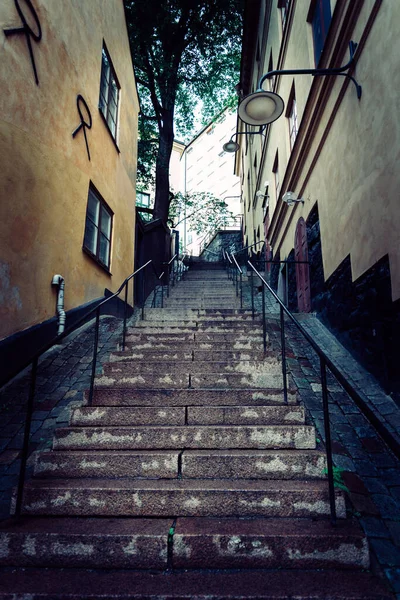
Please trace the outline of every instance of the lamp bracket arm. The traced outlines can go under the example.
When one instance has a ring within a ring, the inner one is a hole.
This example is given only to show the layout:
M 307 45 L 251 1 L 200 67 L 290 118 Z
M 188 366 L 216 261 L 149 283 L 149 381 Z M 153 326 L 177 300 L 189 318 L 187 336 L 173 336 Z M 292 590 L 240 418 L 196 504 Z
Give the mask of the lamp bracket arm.
M 349 41 L 350 60 L 344 66 L 336 68 L 316 69 L 302 69 L 274 70 L 263 75 L 260 79 L 258 85 L 258 90 L 262 91 L 262 85 L 266 80 L 278 75 L 294 75 L 309 74 L 313 76 L 328 76 L 343 75 L 349 77 L 354 83 L 356 85 L 358 98 L 361 98 L 361 86 L 359 86 L 354 78 L 343 72 L 348 70 L 354 64 L 354 56 L 357 45 L 354 41 Z

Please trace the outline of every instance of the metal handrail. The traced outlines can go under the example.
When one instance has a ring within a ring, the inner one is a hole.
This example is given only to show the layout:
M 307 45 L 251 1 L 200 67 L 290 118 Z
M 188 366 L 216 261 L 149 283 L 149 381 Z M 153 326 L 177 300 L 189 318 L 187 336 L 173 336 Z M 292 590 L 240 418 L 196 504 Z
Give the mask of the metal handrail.
M 152 263 L 151 259 L 126 278 L 117 291 L 86 312 L 79 320 L 51 341 L 39 349 L 30 360 L 13 375 L 8 381 L 31 364 L 32 366 L 26 418 L 24 432 L 24 438 L 21 453 L 21 462 L 17 490 L 15 514 L 18 517 L 21 511 L 23 491 L 24 486 L 29 446 L 30 434 L 35 392 L 38 363 L 40 356 L 75 330 L 94 313 L 96 313 L 96 317 L 94 339 L 93 358 L 90 385 L 89 398 L 89 406 L 92 401 L 97 358 L 97 351 L 99 335 L 100 311 L 102 307 L 116 297 L 125 289 L 123 329 L 123 348 L 125 348 L 125 344 L 128 296 L 128 286 L 130 280 Z
M 283 384 L 284 392 L 284 400 L 287 405 L 287 390 L 285 336 L 285 324 L 284 315 L 286 314 L 310 344 L 319 357 L 320 363 L 322 394 L 324 418 L 325 440 L 327 463 L 330 510 L 332 524 L 336 525 L 336 511 L 333 469 L 332 448 L 330 428 L 328 396 L 327 379 L 326 366 L 346 390 L 347 382 L 340 372 L 303 327 L 257 270 L 250 261 L 247 261 L 251 268 L 263 283 L 263 300 L 265 286 L 278 303 L 280 307 L 281 343 Z M 265 323 L 265 306 L 263 301 L 263 323 Z

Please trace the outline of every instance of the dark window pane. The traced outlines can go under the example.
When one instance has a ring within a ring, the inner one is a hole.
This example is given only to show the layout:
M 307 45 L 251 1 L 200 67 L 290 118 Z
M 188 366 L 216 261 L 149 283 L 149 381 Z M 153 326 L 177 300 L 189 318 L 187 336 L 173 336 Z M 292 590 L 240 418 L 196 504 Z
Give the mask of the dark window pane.
M 88 217 L 97 225 L 98 225 L 99 219 L 99 211 L 100 203 L 99 201 L 91 190 L 89 190 L 88 204 L 87 213 Z
M 96 256 L 97 248 L 97 242 L 98 230 L 96 226 L 88 219 L 86 221 L 84 240 L 84 246 L 91 252 Z
M 101 211 L 101 231 L 109 240 L 111 236 L 111 216 L 108 212 L 104 206 L 102 206 Z
M 109 267 L 110 242 L 107 239 L 103 234 L 100 234 L 100 242 L 99 257 L 100 261 L 106 266 Z

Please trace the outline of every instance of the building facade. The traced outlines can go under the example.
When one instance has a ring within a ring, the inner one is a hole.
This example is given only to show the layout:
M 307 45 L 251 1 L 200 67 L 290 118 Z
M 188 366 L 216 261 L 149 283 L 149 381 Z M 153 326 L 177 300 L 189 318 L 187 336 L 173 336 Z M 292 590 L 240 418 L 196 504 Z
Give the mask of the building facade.
M 242 181 L 245 245 L 260 243 L 267 259 L 273 257 L 276 262 L 271 268 L 271 281 L 292 310 L 303 312 L 315 311 L 338 335 L 343 342 L 392 390 L 399 386 L 397 370 L 400 300 L 400 246 L 399 171 L 397 167 L 400 149 L 399 94 L 400 73 L 396 65 L 400 46 L 397 23 L 400 19 L 400 3 L 372 0 L 247 0 L 240 85 L 242 97 L 254 92 L 262 75 L 272 70 L 307 69 L 340 67 L 349 61 L 349 41 L 358 43 L 350 73 L 362 87 L 362 96 L 358 98 L 356 86 L 347 76 L 277 75 L 264 81 L 263 88 L 281 95 L 285 104 L 282 116 L 263 130 L 262 135 L 239 136 L 241 148 L 236 157 L 236 170 Z M 239 131 L 254 133 L 255 128 L 240 122 Z
M 181 158 L 181 193 L 209 192 L 220 200 L 224 200 L 235 217 L 238 216 L 237 227 L 240 227 L 240 180 L 234 172 L 234 159 L 232 155 L 223 150 L 223 146 L 236 131 L 236 111 L 226 109 L 212 122 L 207 125 L 186 145 Z M 186 249 L 191 255 L 199 255 L 203 236 L 199 236 L 183 222 L 180 228 L 180 234 Z
M 13 362 L 13 345 L 16 340 L 25 340 L 33 349 L 56 332 L 56 286 L 51 286 L 54 275 L 61 275 L 64 281 L 65 312 L 68 326 L 75 312 L 104 296 L 105 290 L 115 291 L 126 277 L 133 271 L 138 100 L 122 0 L 70 1 L 66 3 L 49 0 L 6 0 L 0 4 L 1 69 L 0 126 L 0 247 L 0 343 L 9 362 Z

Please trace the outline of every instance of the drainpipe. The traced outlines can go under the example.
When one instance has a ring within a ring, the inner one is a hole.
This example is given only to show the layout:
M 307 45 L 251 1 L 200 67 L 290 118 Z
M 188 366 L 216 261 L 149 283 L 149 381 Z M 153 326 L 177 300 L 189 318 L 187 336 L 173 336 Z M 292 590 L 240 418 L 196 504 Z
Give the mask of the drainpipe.
M 57 274 L 53 276 L 51 284 L 57 286 L 58 286 L 57 306 L 58 322 L 58 329 L 57 336 L 63 333 L 65 328 L 66 316 L 64 309 L 64 291 L 65 283 L 64 279 L 61 275 Z

